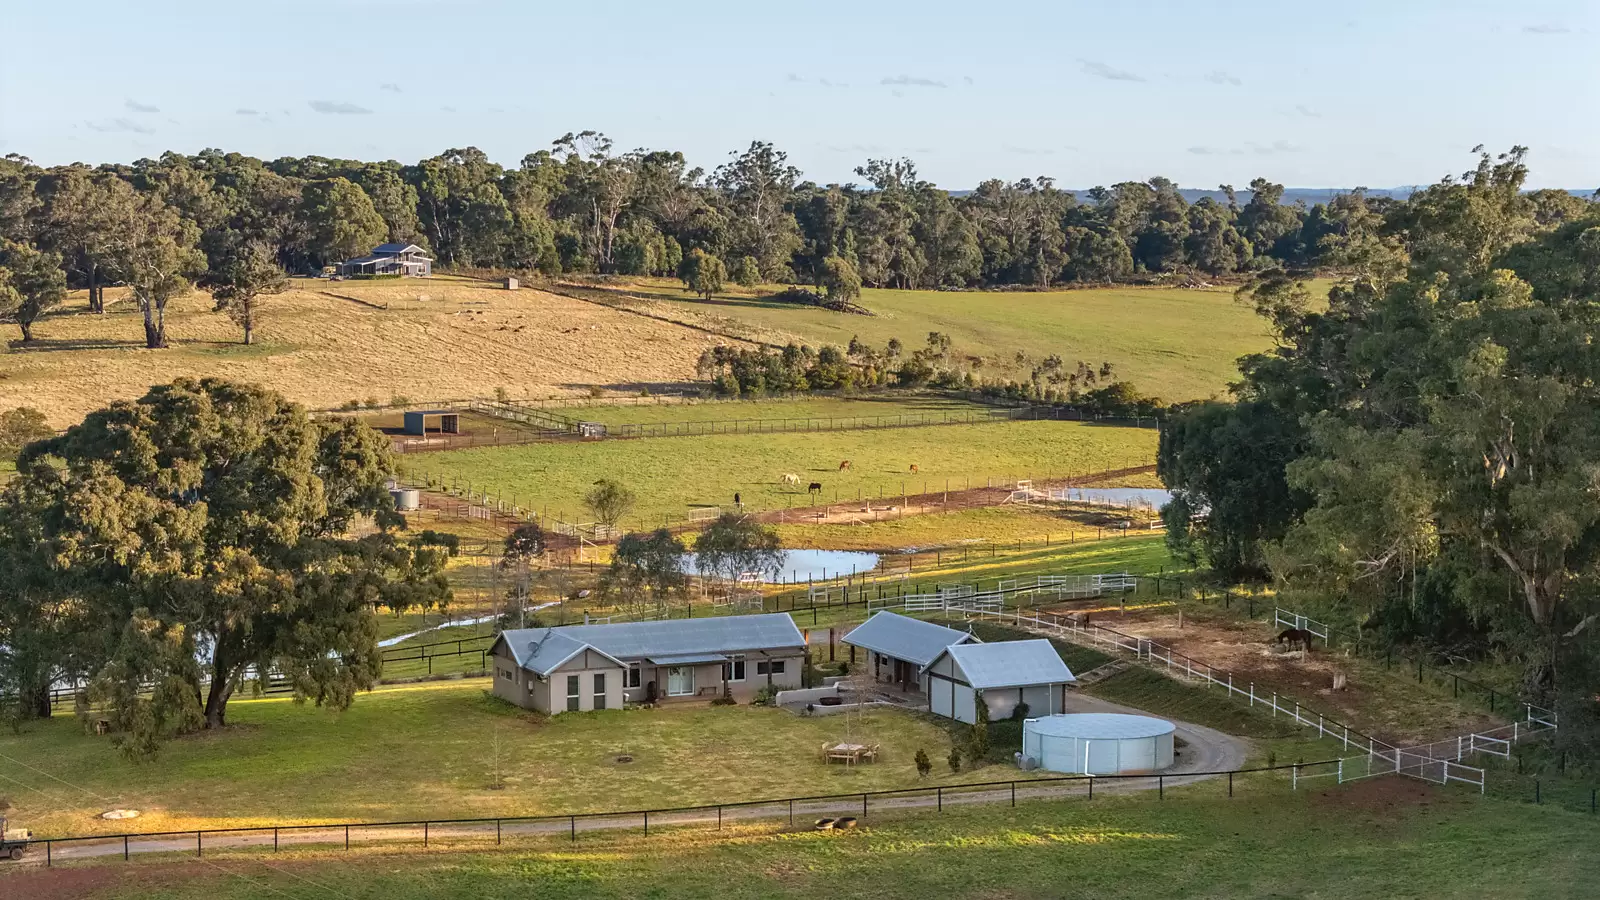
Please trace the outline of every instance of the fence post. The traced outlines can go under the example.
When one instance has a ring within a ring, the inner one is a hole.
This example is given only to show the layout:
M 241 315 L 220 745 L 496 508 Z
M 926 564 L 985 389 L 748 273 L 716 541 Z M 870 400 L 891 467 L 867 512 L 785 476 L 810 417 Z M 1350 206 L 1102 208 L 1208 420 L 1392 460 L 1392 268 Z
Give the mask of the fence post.
M 643 812 L 644 828 L 644 832 L 645 836 L 648 836 L 649 820 L 649 811 L 647 810 Z
M 1088 799 L 1092 800 L 1093 796 L 1093 788 L 1094 780 L 1092 774 L 1088 781 Z
M 496 841 L 497 845 L 500 845 L 502 840 L 501 827 L 501 820 L 497 818 L 496 823 Z
M 1164 775 L 1158 775 L 1158 800 L 1164 800 Z
M 575 843 L 576 839 L 575 820 L 575 816 L 569 816 L 570 841 Z
M 865 819 L 867 815 L 868 794 L 864 793 L 862 795 L 862 818 Z
M 273 830 L 274 840 L 274 853 L 278 852 L 279 848 L 279 829 L 275 826 Z
M 429 824 L 426 822 L 424 822 L 424 844 L 425 848 L 429 845 Z
M 47 868 L 51 867 L 53 863 L 52 856 L 52 841 L 46 841 L 47 859 Z
M 936 790 L 936 799 L 937 803 L 936 810 L 938 812 L 942 812 L 942 787 L 938 787 Z
M 124 835 L 124 858 L 126 862 L 129 858 L 129 839 L 127 835 Z
M 197 830 L 197 857 L 203 856 L 203 832 Z
M 1297 790 L 1299 764 L 1297 763 L 1292 766 L 1292 790 Z
M 794 803 L 793 799 L 789 799 L 789 824 L 792 829 L 794 823 Z
M 1016 784 L 1013 780 L 1010 785 L 1011 797 L 1011 806 L 1014 808 L 1016 804 Z M 1592 793 L 1591 811 L 1593 812 L 1593 791 Z
M 345 846 L 345 850 L 348 851 L 349 849 L 349 826 L 345 824 L 344 828 Z
M 1535 784 L 1536 791 L 1535 792 L 1535 801 L 1537 805 L 1542 803 L 1542 787 L 1540 779 L 1536 779 Z

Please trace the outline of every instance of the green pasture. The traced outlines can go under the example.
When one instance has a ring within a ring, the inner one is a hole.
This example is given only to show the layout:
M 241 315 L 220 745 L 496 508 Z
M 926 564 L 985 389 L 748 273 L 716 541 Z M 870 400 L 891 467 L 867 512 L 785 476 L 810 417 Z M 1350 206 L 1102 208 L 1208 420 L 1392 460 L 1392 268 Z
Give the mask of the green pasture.
M 1059 355 L 1071 369 L 1079 360 L 1094 366 L 1111 361 L 1118 377 L 1146 393 L 1173 402 L 1219 396 L 1237 376 L 1235 359 L 1270 347 L 1268 328 L 1250 306 L 1237 302 L 1230 287 L 1208 289 L 1115 287 L 1038 292 L 864 290 L 860 302 L 877 315 L 864 316 L 781 303 L 755 292 L 730 293 L 705 300 L 683 293 L 676 281 L 656 280 L 640 284 L 633 292 L 687 312 L 728 319 L 757 332 L 787 334 L 811 344 L 847 345 L 853 336 L 881 348 L 891 337 L 900 339 L 908 351 L 922 345 L 931 330 L 949 334 L 959 355 L 984 358 L 984 372 L 1021 378 L 1044 356 Z M 1015 359 L 1020 351 L 1027 358 L 1020 364 Z
M 628 424 L 737 422 L 789 420 L 786 427 L 803 428 L 809 420 L 815 428 L 844 427 L 856 421 L 904 416 L 908 419 L 937 419 L 946 415 L 952 418 L 969 413 L 980 414 L 996 408 L 990 405 L 940 395 L 889 393 L 881 396 L 867 395 L 844 397 L 826 396 L 752 400 L 740 399 L 662 400 L 588 406 L 551 405 L 547 411 L 561 416 L 614 426 Z
M 812 481 L 824 485 L 819 500 L 873 499 L 875 506 L 897 505 L 901 495 L 1011 483 L 1020 478 L 1043 478 L 1152 464 L 1159 435 L 1153 430 L 1072 422 L 1032 421 L 863 431 L 677 437 L 578 443 L 543 443 L 413 455 L 404 460 L 407 474 L 494 495 L 504 501 L 569 521 L 589 521 L 580 500 L 598 478 L 614 478 L 636 493 L 638 502 L 621 527 L 647 527 L 682 518 L 697 506 L 730 507 L 737 492 L 747 509 L 761 511 L 808 505 L 814 500 L 805 488 Z M 785 473 L 798 476 L 799 486 L 783 484 Z M 851 470 L 840 471 L 842 460 L 852 461 Z

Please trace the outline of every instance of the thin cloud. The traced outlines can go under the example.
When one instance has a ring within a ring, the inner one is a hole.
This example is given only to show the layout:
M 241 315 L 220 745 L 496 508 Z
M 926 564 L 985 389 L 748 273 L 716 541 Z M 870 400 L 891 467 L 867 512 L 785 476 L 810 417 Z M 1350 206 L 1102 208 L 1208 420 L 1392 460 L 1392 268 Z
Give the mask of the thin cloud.
M 1303 152 L 1304 147 L 1289 141 L 1280 139 L 1268 145 L 1257 144 L 1252 142 L 1247 144 L 1251 151 L 1258 155 L 1273 155 Z
M 160 109 L 154 105 L 144 104 L 130 98 L 125 101 L 125 105 L 127 109 L 135 113 L 150 114 L 159 113 Z
M 825 149 L 835 153 L 866 154 L 879 154 L 887 152 L 886 148 L 876 145 L 861 144 L 857 143 L 848 145 L 826 145 Z
M 1294 108 L 1296 113 L 1302 116 L 1310 118 L 1321 118 L 1322 114 L 1318 111 L 1310 107 L 1303 104 L 1297 104 Z
M 806 79 L 793 72 L 789 72 L 786 77 L 786 81 L 792 83 L 804 83 Z
M 1524 26 L 1522 30 L 1525 33 L 1539 35 L 1563 35 L 1571 33 L 1571 29 L 1567 26 L 1556 23 L 1543 23 L 1539 24 Z
M 1208 156 L 1215 155 L 1224 155 L 1227 151 L 1217 148 L 1205 146 L 1192 146 L 1187 148 L 1187 152 L 1194 155 Z
M 968 75 L 963 77 L 963 82 L 968 86 L 972 86 L 976 84 L 972 76 Z
M 1103 62 L 1085 59 L 1079 59 L 1080 67 L 1084 73 L 1107 80 L 1135 82 L 1145 82 L 1147 78 L 1129 71 L 1115 68 Z
M 1054 155 L 1056 151 L 1052 148 L 1035 148 L 1007 145 L 1002 148 L 1005 152 L 1018 155 L 1039 156 L 1045 156 Z
M 155 133 L 155 129 L 149 127 L 125 118 L 116 118 L 106 122 L 86 122 L 87 127 L 98 132 L 115 133 L 132 133 L 149 135 Z
M 309 108 L 318 113 L 332 115 L 360 115 L 371 114 L 371 110 L 352 103 L 317 100 L 308 102 Z
M 1242 86 L 1242 80 L 1228 72 L 1223 70 L 1215 70 L 1205 75 L 1205 80 L 1214 84 L 1234 86 Z
M 887 86 L 942 88 L 949 87 L 944 82 L 928 78 L 908 75 L 899 75 L 897 76 L 883 78 L 880 83 Z
M 401 88 L 398 84 L 390 82 L 392 83 L 385 83 L 380 86 L 380 90 L 398 94 L 403 92 Z
M 235 115 L 246 116 L 257 116 L 262 114 L 259 111 L 247 108 L 239 108 L 235 110 Z

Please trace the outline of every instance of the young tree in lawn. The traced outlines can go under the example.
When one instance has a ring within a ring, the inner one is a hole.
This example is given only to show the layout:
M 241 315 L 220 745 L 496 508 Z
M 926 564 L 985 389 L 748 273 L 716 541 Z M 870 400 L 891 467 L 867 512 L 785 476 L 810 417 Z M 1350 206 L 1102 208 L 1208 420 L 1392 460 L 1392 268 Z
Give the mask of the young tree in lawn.
M 707 299 L 715 293 L 723 289 L 726 276 L 726 270 L 721 259 L 696 247 L 682 261 L 679 268 L 679 274 L 687 289 Z
M 734 581 L 743 573 L 753 573 L 770 580 L 781 570 L 784 558 L 778 533 L 749 516 L 728 512 L 718 517 L 697 537 L 695 543 L 696 567 L 701 574 L 720 578 L 726 581 Z
M 682 541 L 664 528 L 649 534 L 628 533 L 619 540 L 611 564 L 600 579 L 599 594 L 607 599 L 640 600 L 647 596 L 653 599 L 657 608 L 662 610 L 674 597 L 683 598 L 687 596 L 689 578 L 684 566 L 686 549 Z
M 169 301 L 192 290 L 194 278 L 205 270 L 205 257 L 196 247 L 198 233 L 195 227 L 155 195 L 140 195 L 122 257 L 122 266 L 133 295 L 142 313 L 147 349 L 158 349 L 167 347 L 164 313 Z
M 249 345 L 253 343 L 256 312 L 263 298 L 281 293 L 288 288 L 289 282 L 272 249 L 263 241 L 242 241 L 228 248 L 203 279 L 212 292 L 216 311 L 225 312 L 243 331 L 242 344 Z
M 39 251 L 27 245 L 12 243 L 0 248 L 0 317 L 19 326 L 24 344 L 33 341 L 32 326 L 39 317 L 62 302 L 66 295 L 66 278 L 61 266 L 61 257 L 55 253 Z
M 42 523 L 33 539 L 51 550 L 46 561 L 56 574 L 54 590 L 71 595 L 80 607 L 91 702 L 104 703 L 125 752 L 148 755 L 166 737 L 196 728 L 225 726 L 227 702 L 249 673 L 277 672 L 290 679 L 297 699 L 342 709 L 375 684 L 381 663 L 374 609 L 378 603 L 397 610 L 444 605 L 451 595 L 443 570 L 449 551 L 425 539 L 403 539 L 387 486 L 393 460 L 386 439 L 357 421 L 313 421 L 303 408 L 264 388 L 213 379 L 180 379 L 133 401 L 116 401 L 60 436 L 28 446 L 18 459 L 18 475 L 6 492 L 6 515 Z M 351 528 L 360 520 L 376 526 L 357 538 Z
M 636 503 L 636 496 L 632 491 L 613 479 L 603 478 L 596 481 L 591 489 L 583 498 L 583 503 L 599 523 L 610 529 L 615 527 Z
M 544 555 L 547 549 L 547 542 L 542 528 L 535 522 L 521 523 L 504 541 L 500 566 L 511 573 L 514 580 L 508 596 L 517 603 L 517 627 L 526 627 L 526 610 L 532 590 L 534 564 Z
M 852 264 L 842 257 L 832 256 L 824 261 L 822 280 L 828 299 L 837 301 L 852 302 L 860 298 L 862 285 L 860 277 Z
M 734 282 L 744 287 L 753 287 L 759 285 L 761 280 L 761 274 L 759 264 L 753 256 L 746 255 L 739 258 L 735 265 L 732 275 Z

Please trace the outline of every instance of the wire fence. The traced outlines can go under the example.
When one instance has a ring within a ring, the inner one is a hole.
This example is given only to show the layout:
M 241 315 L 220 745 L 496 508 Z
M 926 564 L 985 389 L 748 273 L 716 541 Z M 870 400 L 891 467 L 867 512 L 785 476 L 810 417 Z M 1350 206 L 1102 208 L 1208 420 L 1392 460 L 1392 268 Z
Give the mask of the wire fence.
M 131 859 L 134 854 L 274 853 L 284 848 L 329 850 L 405 844 L 427 848 L 435 844 L 500 846 L 510 839 L 542 839 L 578 843 L 583 835 L 610 832 L 647 834 L 664 829 L 720 830 L 734 825 L 762 825 L 801 830 L 842 830 L 901 813 L 942 813 L 947 806 L 1010 805 L 1032 801 L 1093 800 L 1096 794 L 1154 791 L 1162 801 L 1169 790 L 1213 783 L 1230 798 L 1240 790 L 1299 790 L 1302 772 L 1331 764 L 1324 761 L 1239 769 L 1170 774 L 1067 775 L 702 804 L 662 808 L 520 816 L 490 816 L 417 820 L 307 824 L 267 824 L 247 827 L 90 835 L 64 835 L 30 839 L 33 848 L 42 845 L 46 867 L 58 861 Z

